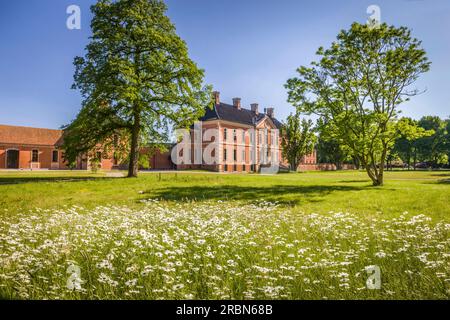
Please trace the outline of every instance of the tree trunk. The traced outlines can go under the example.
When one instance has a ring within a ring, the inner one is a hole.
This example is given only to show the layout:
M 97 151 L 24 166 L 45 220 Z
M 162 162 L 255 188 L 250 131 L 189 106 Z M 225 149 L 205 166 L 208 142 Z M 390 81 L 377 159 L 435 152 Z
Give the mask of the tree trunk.
M 409 171 L 410 169 L 411 159 L 411 155 L 409 151 L 407 154 L 408 155 L 407 158 L 407 166 L 408 166 L 407 170 Z
M 383 166 L 381 167 L 376 179 L 376 184 L 374 181 L 374 186 L 382 186 L 384 183 L 384 169 L 383 167 L 385 166 Z
M 371 179 L 372 181 L 373 186 L 381 186 L 383 183 L 383 174 L 381 171 L 377 174 L 376 174 L 371 170 L 370 166 L 366 166 L 366 171 Z
M 375 184 L 374 182 L 374 186 L 382 186 L 384 182 L 384 169 L 386 161 L 387 155 L 387 149 L 385 145 L 383 152 L 382 150 L 382 154 L 380 163 L 380 167 L 377 175 L 376 176 L 377 183 Z
M 298 167 L 298 163 L 296 166 L 297 161 L 296 163 L 295 160 L 291 160 L 290 165 L 290 171 L 292 171 L 296 172 Z
M 413 164 L 413 169 L 415 172 L 416 168 L 417 154 L 417 150 L 415 149 L 414 153 Z
M 139 146 L 140 124 L 140 116 L 139 112 L 135 112 L 134 123 L 131 134 L 131 138 L 130 159 L 128 173 L 128 178 L 137 177 L 138 173 L 139 153 Z
M 379 186 L 383 184 L 383 175 L 382 171 L 378 172 L 376 169 L 376 164 L 372 163 L 373 164 L 369 164 L 365 161 L 362 161 L 361 163 L 364 168 L 365 168 L 368 175 L 372 181 L 374 187 L 375 186 Z M 381 177 L 381 181 L 380 179 Z

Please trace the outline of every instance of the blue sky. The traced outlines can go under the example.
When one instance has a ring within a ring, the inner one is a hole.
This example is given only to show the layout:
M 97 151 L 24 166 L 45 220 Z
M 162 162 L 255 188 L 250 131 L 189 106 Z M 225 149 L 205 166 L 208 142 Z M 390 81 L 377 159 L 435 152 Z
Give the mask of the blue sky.
M 231 102 L 232 97 L 241 97 L 245 107 L 257 101 L 261 108 L 274 106 L 277 117 L 283 120 L 293 109 L 286 101 L 287 95 L 283 86 L 287 79 L 295 75 L 296 68 L 312 61 L 316 50 L 319 46 L 327 46 L 333 41 L 340 29 L 348 28 L 353 21 L 365 22 L 368 17 L 366 10 L 369 5 L 376 4 L 381 8 L 381 21 L 398 26 L 404 25 L 412 29 L 414 36 L 422 40 L 432 63 L 432 69 L 417 82 L 418 88 L 428 90 L 402 107 L 403 114 L 417 118 L 430 114 L 445 117 L 450 116 L 450 1 L 446 0 L 343 0 L 339 1 L 307 0 L 167 0 L 168 14 L 177 28 L 179 35 L 187 42 L 191 56 L 206 72 L 206 82 L 221 92 L 222 101 Z M 80 107 L 81 98 L 78 92 L 70 89 L 73 78 L 73 57 L 83 54 L 90 33 L 89 24 L 91 16 L 89 9 L 94 0 L 17 0 L 0 2 L 0 124 L 6 124 L 56 128 L 68 123 L 75 117 Z M 82 30 L 68 30 L 66 26 L 66 8 L 72 4 L 80 5 L 82 13 Z

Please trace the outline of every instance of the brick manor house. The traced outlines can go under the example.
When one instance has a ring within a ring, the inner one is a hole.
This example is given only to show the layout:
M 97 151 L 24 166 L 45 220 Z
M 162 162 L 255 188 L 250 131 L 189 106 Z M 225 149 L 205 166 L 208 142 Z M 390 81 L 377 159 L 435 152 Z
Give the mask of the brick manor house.
M 234 98 L 232 105 L 220 102 L 220 92 L 214 92 L 214 105 L 212 109 L 206 108 L 204 116 L 200 119 L 203 130 L 216 129 L 219 134 L 217 145 L 219 162 L 212 165 L 203 164 L 183 164 L 176 166 L 171 159 L 171 152 L 156 152 L 149 159 L 149 167 L 154 170 L 193 169 L 204 169 L 219 172 L 258 172 L 262 164 L 260 148 L 263 142 L 267 145 L 272 146 L 271 152 L 266 152 L 270 162 L 276 161 L 282 166 L 287 166 L 286 162 L 282 159 L 281 144 L 274 141 L 275 137 L 274 131 L 280 128 L 281 124 L 275 117 L 273 108 L 267 108 L 261 113 L 257 104 L 252 104 L 249 109 L 241 107 L 241 98 Z M 0 169 L 48 169 L 53 170 L 68 169 L 68 164 L 64 161 L 63 138 L 63 130 L 48 129 L 0 125 Z M 101 168 L 105 170 L 119 169 L 120 166 L 111 155 L 98 153 Z M 299 167 L 303 170 L 317 170 L 316 159 L 316 152 L 305 157 Z M 90 169 L 89 160 L 85 155 L 79 155 L 75 169 L 84 170 Z M 250 146 L 255 145 L 256 153 L 252 154 Z M 148 153 L 148 148 L 142 148 L 141 153 Z M 203 142 L 204 149 L 209 142 Z

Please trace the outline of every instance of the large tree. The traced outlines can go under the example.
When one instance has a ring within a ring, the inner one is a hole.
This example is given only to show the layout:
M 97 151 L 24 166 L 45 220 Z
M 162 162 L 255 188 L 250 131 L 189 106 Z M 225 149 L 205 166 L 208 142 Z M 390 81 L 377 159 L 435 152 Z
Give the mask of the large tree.
M 203 86 L 204 73 L 189 57 L 186 43 L 176 34 L 175 28 L 166 15 L 166 6 L 161 0 L 101 0 L 91 7 L 93 19 L 91 23 L 92 35 L 86 49 L 86 57 L 77 57 L 74 62 L 76 69 L 73 88 L 80 90 L 83 97 L 82 109 L 75 120 L 66 127 L 65 147 L 70 161 L 80 153 L 85 153 L 108 140 L 114 134 L 120 134 L 122 140 L 127 141 L 129 148 L 129 177 L 137 177 L 140 146 L 144 143 L 161 143 L 168 138 L 169 127 L 187 127 L 202 115 L 211 98 L 210 86 Z
M 286 123 L 283 124 L 281 128 L 281 140 L 283 157 L 289 162 L 290 170 L 296 171 L 303 157 L 313 152 L 316 140 L 316 137 L 314 133 L 313 124 L 311 120 L 301 119 L 299 113 L 297 113 L 288 115 Z
M 397 119 L 400 105 L 411 97 L 419 93 L 418 89 L 411 89 L 411 85 L 416 81 L 421 74 L 429 70 L 430 66 L 425 52 L 421 47 L 421 42 L 411 36 L 411 32 L 405 27 L 398 28 L 384 24 L 376 27 L 354 23 L 349 30 L 342 30 L 328 49 L 320 48 L 317 53 L 320 59 L 309 67 L 302 66 L 298 70 L 299 76 L 288 80 L 286 86 L 289 96 L 289 101 L 300 111 L 307 114 L 317 114 L 327 126 L 327 131 L 340 143 L 345 144 L 366 170 L 374 185 L 383 185 L 384 167 L 388 154 L 398 134 Z

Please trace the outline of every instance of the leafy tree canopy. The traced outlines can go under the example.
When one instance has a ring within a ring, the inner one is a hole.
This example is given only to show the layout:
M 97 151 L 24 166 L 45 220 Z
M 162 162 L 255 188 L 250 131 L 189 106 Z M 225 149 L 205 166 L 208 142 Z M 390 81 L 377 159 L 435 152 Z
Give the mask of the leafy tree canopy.
M 405 27 L 398 28 L 384 24 L 376 27 L 354 23 L 349 30 L 342 30 L 328 49 L 321 48 L 316 52 L 320 59 L 312 63 L 309 67 L 303 66 L 298 69 L 298 76 L 288 80 L 286 86 L 290 102 L 302 113 L 319 115 L 320 119 L 321 129 L 327 131 L 329 135 L 348 148 L 366 170 L 374 185 L 382 185 L 384 168 L 387 156 L 400 132 L 398 118 L 400 105 L 411 97 L 419 93 L 418 89 L 411 88 L 420 75 L 429 70 L 430 64 L 419 40 L 412 37 L 410 31 Z
M 76 57 L 74 63 L 76 68 L 73 88 L 80 90 L 83 97 L 82 109 L 75 120 L 65 128 L 67 132 L 65 142 L 68 158 L 73 160 L 80 152 L 85 152 L 103 143 L 116 132 L 129 144 L 129 177 L 137 176 L 139 147 L 146 142 L 159 143 L 168 141 L 169 126 L 187 127 L 202 115 L 211 98 L 210 86 L 203 86 L 204 72 L 189 58 L 187 45 L 177 34 L 174 26 L 166 15 L 166 5 L 161 0 L 99 0 L 91 9 L 94 17 L 91 23 L 92 35 L 84 57 Z
M 316 138 L 314 132 L 312 120 L 301 119 L 299 113 L 298 113 L 288 115 L 286 123 L 284 123 L 281 130 L 282 141 L 282 147 L 283 157 L 288 160 L 291 170 L 296 171 L 303 157 L 312 153 L 314 149 Z

